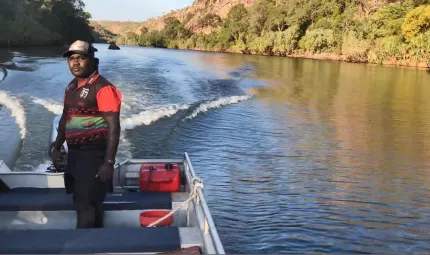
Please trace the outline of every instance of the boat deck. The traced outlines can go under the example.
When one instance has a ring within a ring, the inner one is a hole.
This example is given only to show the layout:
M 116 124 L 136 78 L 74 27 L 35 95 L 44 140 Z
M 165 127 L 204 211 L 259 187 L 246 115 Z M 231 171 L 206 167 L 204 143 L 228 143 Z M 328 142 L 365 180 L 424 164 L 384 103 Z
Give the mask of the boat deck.
M 76 229 L 76 213 L 73 206 L 73 195 L 66 195 L 62 173 L 50 172 L 43 173 L 37 172 L 13 172 L 3 167 L 0 172 L 0 179 L 3 183 L 0 188 L 0 254 L 91 254 L 100 253 L 131 254 L 178 253 L 189 252 L 195 254 L 224 254 L 223 248 L 218 236 L 203 194 L 197 187 L 204 187 L 198 182 L 194 183 L 197 179 L 187 155 L 184 160 L 127 160 L 116 166 L 114 174 L 114 192 L 108 194 L 104 202 L 104 227 L 96 229 Z M 179 162 L 182 173 L 181 188 L 176 192 L 153 192 L 139 191 L 138 180 L 140 167 L 144 162 Z M 151 210 L 164 211 L 173 211 L 173 222 L 170 226 L 142 227 L 140 221 L 140 213 Z M 189 201 L 189 207 L 185 206 L 185 201 Z
M 176 223 L 169 227 L 144 228 L 139 225 L 139 215 L 142 211 L 155 209 L 170 210 L 177 204 L 181 203 L 185 199 L 179 199 L 184 195 L 169 193 L 148 193 L 142 192 L 112 193 L 108 195 L 104 203 L 105 211 L 105 227 L 101 229 L 75 229 L 76 216 L 73 208 L 72 195 L 66 195 L 64 188 L 15 188 L 6 193 L 0 193 L 0 254 L 56 254 L 111 253 L 153 253 L 171 251 L 198 246 L 203 242 L 196 233 L 200 232 L 194 227 L 180 227 L 181 213 L 177 213 Z

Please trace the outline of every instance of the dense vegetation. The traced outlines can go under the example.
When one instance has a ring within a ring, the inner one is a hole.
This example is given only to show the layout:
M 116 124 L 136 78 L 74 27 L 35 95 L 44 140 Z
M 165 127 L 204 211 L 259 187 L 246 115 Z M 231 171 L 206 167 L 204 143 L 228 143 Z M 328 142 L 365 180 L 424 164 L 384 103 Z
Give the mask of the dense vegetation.
M 171 48 L 237 52 L 249 54 L 277 55 L 281 56 L 294 55 L 326 55 L 337 56 L 341 59 L 350 61 L 425 66 L 430 64 L 430 0 L 275 0 L 261 0 L 247 9 L 243 4 L 233 6 L 226 18 L 222 20 L 215 14 L 206 15 L 200 19 L 197 26 L 217 28 L 210 34 L 193 33 L 186 25 L 188 18 L 181 22 L 177 19 L 169 17 L 165 21 L 165 28 L 161 31 L 149 31 L 144 27 L 140 36 L 133 32 L 121 37 L 117 43 L 156 47 L 166 47 Z
M 93 41 L 93 32 L 89 24 L 90 14 L 84 11 L 84 3 L 80 0 L 0 0 L 0 46 L 12 45 L 41 45 L 68 44 L 78 39 Z

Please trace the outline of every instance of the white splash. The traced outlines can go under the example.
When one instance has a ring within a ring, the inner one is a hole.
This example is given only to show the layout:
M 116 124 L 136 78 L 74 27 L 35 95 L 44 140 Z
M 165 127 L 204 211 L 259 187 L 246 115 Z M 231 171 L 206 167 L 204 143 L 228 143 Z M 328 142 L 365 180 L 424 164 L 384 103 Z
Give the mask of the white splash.
M 32 101 L 37 104 L 41 105 L 47 109 L 49 111 L 57 115 L 61 115 L 63 111 L 63 105 L 62 105 L 55 101 L 51 100 L 46 100 L 38 98 L 34 98 Z
M 3 68 L 0 66 L 0 82 L 4 80 L 7 75 L 7 70 Z
M 49 166 L 50 168 L 51 164 L 51 161 L 45 161 L 45 163 L 43 163 L 36 167 L 31 166 L 29 167 L 33 168 L 33 171 L 38 172 L 46 172 Z
M 242 101 L 248 100 L 254 97 L 250 96 L 232 96 L 230 97 L 225 97 L 210 101 L 202 104 L 192 112 L 193 113 L 186 118 L 186 119 L 190 119 L 194 118 L 201 113 L 207 112 L 208 110 L 216 108 L 220 108 L 227 105 L 236 104 Z
M 14 117 L 16 122 L 18 125 L 20 129 L 21 139 L 24 139 L 26 135 L 26 117 L 24 108 L 18 98 L 9 95 L 5 92 L 4 91 L 0 91 L 0 105 L 3 105 L 10 110 L 12 117 Z
M 175 114 L 179 111 L 188 109 L 190 105 L 181 105 L 171 104 L 173 105 L 168 105 L 160 107 L 161 108 L 150 109 L 131 116 L 127 118 L 121 120 L 121 125 L 122 129 L 132 129 L 137 126 L 144 125 L 148 125 L 164 117 L 169 117 Z
M 118 161 L 122 161 L 127 159 L 131 159 L 132 157 L 131 148 L 132 146 L 128 139 L 125 137 L 125 133 L 121 131 L 120 136 L 120 141 L 118 145 L 117 154 Z

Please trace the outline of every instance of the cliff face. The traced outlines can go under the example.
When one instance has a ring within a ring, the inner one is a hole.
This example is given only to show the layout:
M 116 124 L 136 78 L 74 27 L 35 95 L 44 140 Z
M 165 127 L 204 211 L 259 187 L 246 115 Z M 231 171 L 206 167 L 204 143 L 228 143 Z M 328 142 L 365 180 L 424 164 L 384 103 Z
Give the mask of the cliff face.
M 100 21 L 95 21 L 91 22 L 93 27 L 100 26 L 114 34 L 119 35 L 123 35 L 128 32 L 133 32 L 140 35 L 142 27 L 146 27 L 150 30 L 162 30 L 164 27 L 164 19 L 168 17 L 175 17 L 184 23 L 186 20 L 186 28 L 190 29 L 194 32 L 210 33 L 213 29 L 211 26 L 202 28 L 198 26 L 199 20 L 208 14 L 214 14 L 219 16 L 222 18 L 226 17 L 230 9 L 237 4 L 243 4 L 246 6 L 250 6 L 258 0 L 196 0 L 192 5 L 180 10 L 173 11 L 163 16 L 152 18 L 142 23 L 130 22 Z
M 164 24 L 163 19 L 169 17 L 174 17 L 182 22 L 186 21 L 186 28 L 190 29 L 194 32 L 210 33 L 213 29 L 209 27 L 201 28 L 197 25 L 199 20 L 208 14 L 214 14 L 220 16 L 221 18 L 225 18 L 232 7 L 238 4 L 243 4 L 246 6 L 250 6 L 258 0 L 197 0 L 190 6 L 180 10 L 174 11 L 161 17 L 150 19 L 145 22 L 141 25 L 146 27 L 150 30 L 161 30 L 164 28 Z
M 142 23 L 138 22 L 130 22 L 110 21 L 91 21 L 90 24 L 96 31 L 99 30 L 106 30 L 110 32 L 111 34 L 116 35 L 121 35 L 126 33 L 127 32 L 137 30 L 142 27 Z

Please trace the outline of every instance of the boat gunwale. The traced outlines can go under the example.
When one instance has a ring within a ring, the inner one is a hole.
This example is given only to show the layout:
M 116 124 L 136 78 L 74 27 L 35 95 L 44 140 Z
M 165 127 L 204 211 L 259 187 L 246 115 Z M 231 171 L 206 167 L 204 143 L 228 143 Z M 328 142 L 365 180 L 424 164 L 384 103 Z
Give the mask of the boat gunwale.
M 212 254 L 225 254 L 224 248 L 221 241 L 214 222 L 209 208 L 207 204 L 202 186 L 198 186 L 196 189 L 198 199 L 196 198 L 192 199 L 192 201 L 203 240 L 207 253 Z M 127 159 L 116 164 L 115 167 L 118 171 L 118 176 L 120 176 L 121 168 L 123 166 L 135 164 L 154 163 L 181 163 L 185 167 L 184 171 L 189 189 L 187 192 L 191 192 L 194 188 L 193 180 L 198 180 L 198 182 L 203 183 L 197 176 L 192 165 L 191 161 L 187 152 L 184 152 L 184 157 L 181 159 Z M 207 234 L 208 232 L 211 240 L 207 240 Z

